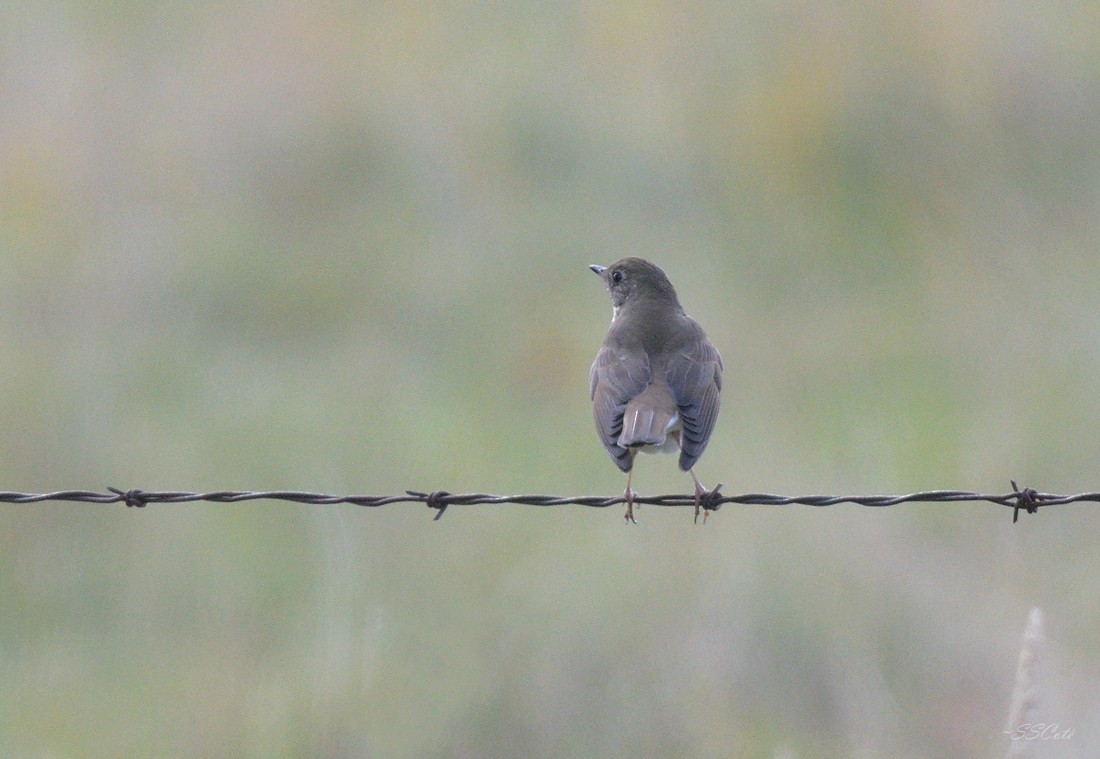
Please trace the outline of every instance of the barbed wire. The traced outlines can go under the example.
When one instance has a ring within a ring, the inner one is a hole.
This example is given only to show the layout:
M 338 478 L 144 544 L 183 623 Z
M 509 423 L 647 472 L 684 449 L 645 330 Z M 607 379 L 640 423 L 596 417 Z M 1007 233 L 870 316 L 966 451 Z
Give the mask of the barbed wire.
M 482 493 L 456 494 L 441 490 L 426 492 L 407 490 L 403 495 L 333 495 L 296 491 L 220 491 L 204 492 L 124 490 L 108 486 L 107 492 L 72 490 L 41 493 L 0 492 L 0 502 L 19 504 L 60 501 L 106 504 L 124 503 L 129 507 L 141 508 L 151 504 L 200 502 L 235 503 L 252 500 L 275 500 L 316 505 L 348 504 L 373 508 L 399 503 L 422 503 L 433 509 L 437 521 L 448 507 L 481 504 L 515 504 L 547 507 L 569 505 L 603 508 L 627 503 L 625 497 L 528 495 L 497 495 Z M 728 496 L 720 494 L 721 483 L 698 499 L 692 494 L 676 494 L 652 496 L 635 495 L 632 503 L 666 507 L 694 506 L 707 512 L 716 511 L 727 503 L 776 506 L 803 505 L 822 507 L 848 503 L 869 507 L 884 507 L 916 502 L 935 503 L 985 502 L 1011 507 L 1015 524 L 1021 509 L 1032 515 L 1043 507 L 1080 502 L 1100 502 L 1100 492 L 1061 495 L 1040 492 L 1031 488 L 1019 488 L 1012 480 L 1012 493 L 988 494 L 957 490 L 930 490 L 901 495 L 816 495 L 786 496 L 762 493 L 751 493 Z

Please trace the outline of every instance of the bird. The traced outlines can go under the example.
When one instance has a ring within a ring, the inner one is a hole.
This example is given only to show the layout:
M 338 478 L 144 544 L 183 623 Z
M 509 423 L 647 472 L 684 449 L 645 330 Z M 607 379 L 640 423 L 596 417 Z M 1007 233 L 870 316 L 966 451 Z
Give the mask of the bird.
M 697 522 L 702 498 L 707 492 L 692 469 L 708 445 L 719 413 L 723 368 L 722 358 L 697 321 L 684 312 L 671 281 L 660 267 L 640 258 L 628 256 L 606 267 L 594 264 L 588 267 L 603 279 L 609 292 L 613 308 L 611 325 L 590 370 L 590 395 L 598 437 L 617 467 L 627 474 L 625 520 L 634 523 L 633 502 L 637 494 L 631 489 L 633 465 L 637 452 L 679 452 L 679 468 L 691 475 L 695 488 L 695 517 Z

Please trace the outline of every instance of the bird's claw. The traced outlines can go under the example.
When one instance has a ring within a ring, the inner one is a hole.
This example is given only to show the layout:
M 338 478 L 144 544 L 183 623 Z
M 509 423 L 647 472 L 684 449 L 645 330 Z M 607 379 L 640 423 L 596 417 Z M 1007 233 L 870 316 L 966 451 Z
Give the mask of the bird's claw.
M 624 498 L 626 502 L 626 512 L 624 518 L 627 523 L 638 524 L 633 512 L 634 498 L 636 497 L 637 493 L 628 487 L 624 494 Z
M 722 483 L 717 484 L 712 490 L 706 490 L 696 479 L 695 484 L 695 496 L 694 500 L 695 510 L 695 516 L 694 521 L 697 525 L 699 515 L 701 510 L 703 511 L 704 521 L 706 525 L 707 517 L 711 511 L 717 511 L 721 504 L 717 501 Z

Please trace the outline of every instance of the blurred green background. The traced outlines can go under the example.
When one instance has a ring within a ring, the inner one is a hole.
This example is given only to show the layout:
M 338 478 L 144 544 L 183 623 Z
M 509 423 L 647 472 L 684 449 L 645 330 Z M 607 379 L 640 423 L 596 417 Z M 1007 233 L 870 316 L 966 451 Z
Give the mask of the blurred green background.
M 636 254 L 662 265 L 726 359 L 724 410 L 698 476 L 730 493 L 894 493 L 933 487 L 1008 492 L 1010 479 L 1049 492 L 1100 490 L 1100 310 L 1100 8 L 1094 3 L 340 3 L 15 3 L 0 12 L 0 489 L 292 489 L 361 495 L 423 490 L 619 495 L 625 481 L 598 443 L 589 413 L 587 372 L 610 318 L 606 291 L 585 266 Z M 915 504 L 884 509 L 729 507 L 695 527 L 689 509 L 640 508 L 640 525 L 624 527 L 621 509 L 456 506 L 438 523 L 424 506 L 316 507 L 267 502 L 126 507 L 56 503 L 0 506 L 0 757 L 201 756 L 1001 757 L 1023 624 L 1035 605 L 1048 620 L 1035 720 L 1075 729 L 1071 740 L 1034 742 L 1035 756 L 1100 755 L 1100 570 L 1091 505 L 1057 506 L 1013 524 L 1003 506 Z M 689 491 L 673 457 L 645 457 L 633 482 L 643 494 Z

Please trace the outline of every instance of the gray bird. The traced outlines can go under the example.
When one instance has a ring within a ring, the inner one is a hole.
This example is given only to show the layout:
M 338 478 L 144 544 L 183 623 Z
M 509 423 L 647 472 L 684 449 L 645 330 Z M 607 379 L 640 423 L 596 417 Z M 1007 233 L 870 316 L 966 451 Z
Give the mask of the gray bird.
M 692 469 L 706 447 L 718 417 L 723 366 L 721 357 L 698 323 L 683 311 L 671 282 L 660 268 L 640 258 L 627 257 L 607 267 L 592 264 L 589 268 L 605 280 L 613 306 L 612 323 L 590 371 L 590 388 L 595 423 L 600 440 L 619 468 L 629 474 L 624 497 L 627 503 L 626 520 L 633 522 L 633 492 L 630 487 L 633 463 L 637 452 L 680 451 L 679 467 L 690 474 L 695 486 L 695 514 L 697 520 L 701 497 L 707 493 Z

